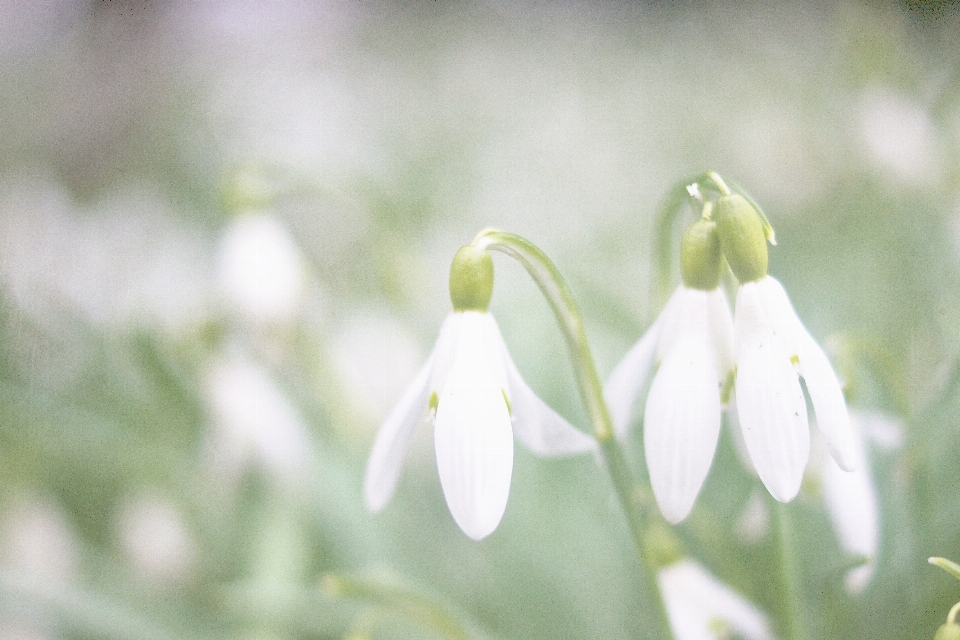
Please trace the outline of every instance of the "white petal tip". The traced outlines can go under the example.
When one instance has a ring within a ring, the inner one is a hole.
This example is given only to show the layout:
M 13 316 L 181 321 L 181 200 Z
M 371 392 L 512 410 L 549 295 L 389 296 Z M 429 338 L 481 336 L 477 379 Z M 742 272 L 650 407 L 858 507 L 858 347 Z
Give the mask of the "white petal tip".
M 465 534 L 472 539 L 476 541 L 480 541 L 487 537 L 494 532 L 499 525 L 501 519 L 497 519 L 495 522 L 477 523 L 473 523 L 469 526 L 464 526 L 464 523 L 457 523 Z
M 683 506 L 671 505 L 666 507 L 658 504 L 658 505 L 664 518 L 671 524 L 676 525 L 683 521 L 688 516 L 692 509 L 692 504 L 683 509 Z
M 858 470 L 859 464 L 857 463 L 856 456 L 853 452 L 845 449 L 840 449 L 831 445 L 828 446 L 832 458 L 843 471 L 848 472 L 853 472 Z
M 875 563 L 872 559 L 865 564 L 848 571 L 844 579 L 844 586 L 848 593 L 854 595 L 858 595 L 864 591 L 872 579 L 875 568 Z
M 378 497 L 374 497 L 366 494 L 364 501 L 368 511 L 374 514 L 379 513 L 385 506 L 389 500 L 389 498 L 385 499 Z
M 765 484 L 772 497 L 782 503 L 788 503 L 795 499 L 799 492 L 800 486 L 799 481 L 796 486 L 788 485 L 785 483 L 781 485 Z

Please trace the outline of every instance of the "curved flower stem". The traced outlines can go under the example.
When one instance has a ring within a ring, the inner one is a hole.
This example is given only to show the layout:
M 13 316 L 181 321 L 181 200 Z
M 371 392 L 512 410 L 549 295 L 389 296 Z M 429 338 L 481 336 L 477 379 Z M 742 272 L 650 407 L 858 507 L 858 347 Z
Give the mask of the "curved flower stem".
M 940 557 L 928 557 L 928 563 L 939 567 L 960 581 L 960 565 L 948 559 Z
M 480 249 L 499 251 L 515 259 L 526 269 L 548 301 L 558 321 L 569 348 L 578 385 L 601 456 L 609 473 L 618 499 L 625 513 L 639 556 L 652 585 L 658 584 L 647 548 L 647 533 L 654 527 L 662 534 L 657 517 L 649 515 L 643 507 L 649 502 L 649 490 L 637 483 L 630 470 L 622 449 L 616 439 L 611 418 L 603 394 L 603 388 L 592 357 L 581 316 L 569 288 L 552 261 L 536 246 L 521 236 L 493 229 L 485 229 L 475 238 L 474 245 Z M 656 603 L 658 636 L 664 638 L 672 637 L 662 600 L 659 596 Z
M 474 242 L 478 249 L 500 251 L 520 262 L 534 280 L 546 298 L 559 322 L 571 353 L 577 382 L 587 409 L 594 436 L 601 444 L 614 439 L 614 431 L 609 413 L 603 398 L 602 385 L 593 362 L 582 321 L 571 292 L 556 267 L 540 249 L 521 236 L 493 229 L 488 229 L 480 232 Z
M 722 178 L 716 172 L 712 171 L 708 171 L 705 175 L 711 180 L 712 180 L 719 190 L 722 195 L 730 195 L 731 191 L 730 190 Z
M 781 566 L 781 577 L 785 593 L 787 610 L 785 615 L 788 624 L 787 637 L 791 640 L 806 640 L 807 636 L 803 613 L 803 604 L 799 571 L 796 560 L 793 529 L 791 515 L 788 511 L 789 505 L 777 502 L 775 506 L 779 549 Z

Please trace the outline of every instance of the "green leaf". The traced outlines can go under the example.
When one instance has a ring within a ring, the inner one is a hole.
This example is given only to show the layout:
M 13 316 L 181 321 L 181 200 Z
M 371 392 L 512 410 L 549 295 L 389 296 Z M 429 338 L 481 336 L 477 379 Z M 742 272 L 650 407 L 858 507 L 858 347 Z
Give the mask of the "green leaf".
M 927 561 L 931 564 L 939 567 L 950 574 L 957 579 L 960 580 L 960 565 L 948 559 L 940 557 L 930 557 Z

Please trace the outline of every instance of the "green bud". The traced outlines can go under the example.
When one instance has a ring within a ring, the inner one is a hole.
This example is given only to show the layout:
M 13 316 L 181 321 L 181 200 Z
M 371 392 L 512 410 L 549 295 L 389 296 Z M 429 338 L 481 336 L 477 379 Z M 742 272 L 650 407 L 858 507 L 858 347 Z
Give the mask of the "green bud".
M 960 640 L 960 625 L 948 622 L 940 627 L 935 634 L 934 640 Z
M 716 222 L 722 250 L 734 274 L 740 283 L 750 282 L 762 279 L 767 274 L 768 254 L 762 221 L 756 211 L 741 195 L 733 194 L 718 198 L 712 214 Z
M 721 247 L 716 223 L 712 220 L 700 219 L 687 227 L 682 238 L 680 247 L 681 273 L 684 285 L 689 288 L 703 290 L 713 290 L 719 286 L 721 275 L 722 258 Z
M 467 245 L 460 248 L 455 255 L 451 267 L 449 285 L 451 300 L 455 311 L 486 311 L 488 307 L 492 294 L 494 279 L 492 258 L 487 251 L 478 249 L 472 245 Z

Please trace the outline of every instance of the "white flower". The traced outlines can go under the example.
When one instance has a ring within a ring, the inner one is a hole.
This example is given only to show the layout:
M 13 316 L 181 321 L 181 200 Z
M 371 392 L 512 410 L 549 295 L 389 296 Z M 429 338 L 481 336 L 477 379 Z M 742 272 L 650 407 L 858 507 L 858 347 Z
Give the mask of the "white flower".
M 898 448 L 902 441 L 902 425 L 895 419 L 879 413 L 852 410 L 849 415 L 853 446 L 851 450 L 852 460 L 856 467 L 855 471 L 843 471 L 829 454 L 822 438 L 816 438 L 807 472 L 811 486 L 819 487 L 834 530 L 842 548 L 855 560 L 862 560 L 862 564 L 847 571 L 844 587 L 852 594 L 863 592 L 875 572 L 880 533 L 880 515 L 877 494 L 869 463 L 866 441 L 870 439 L 877 448 L 889 450 Z M 746 543 L 755 543 L 769 531 L 769 511 L 765 503 L 755 491 L 750 497 L 737 524 L 737 532 Z M 738 457 L 745 467 L 756 476 L 756 472 L 746 450 L 741 430 L 735 418 L 735 412 L 730 412 L 732 435 Z
M 729 587 L 721 582 L 693 560 L 683 559 L 659 570 L 657 578 L 675 640 L 721 640 L 730 637 L 731 632 L 748 640 L 770 640 L 774 638 L 765 615 L 755 606 Z
M 720 288 L 706 291 L 680 285 L 655 323 L 614 370 L 605 388 L 605 394 L 618 436 L 623 437 L 630 422 L 632 408 L 654 369 L 655 363 L 659 363 L 648 394 L 644 417 L 644 441 L 647 464 L 655 497 L 665 518 L 672 523 L 680 522 L 688 515 L 707 475 L 715 452 L 721 421 L 721 386 L 733 367 L 732 320 L 727 302 Z
M 849 472 L 856 467 L 853 441 L 846 406 L 838 380 L 826 356 L 800 322 L 779 282 L 769 275 L 758 280 L 742 284 L 737 292 L 734 328 L 737 410 L 743 438 L 751 460 L 760 478 L 771 494 L 782 503 L 792 500 L 798 492 L 809 455 L 810 441 L 806 404 L 798 376 L 803 376 L 816 414 L 818 426 L 826 438 L 831 455 L 841 468 Z
M 266 322 L 287 322 L 295 316 L 300 306 L 305 280 L 303 259 L 293 238 L 280 222 L 267 214 L 246 214 L 234 219 L 222 238 L 218 261 L 218 273 L 221 286 L 228 301 L 252 320 Z
M 889 448 L 898 448 L 903 426 L 893 418 L 882 414 L 863 411 L 851 411 L 850 416 L 854 445 L 852 452 L 856 470 L 852 472 L 842 471 L 835 461 L 826 456 L 820 469 L 824 502 L 841 546 L 847 552 L 863 559 L 863 564 L 848 571 L 845 580 L 845 586 L 848 591 L 855 594 L 863 591 L 869 583 L 875 570 L 880 534 L 880 517 L 878 499 L 867 453 L 866 440 L 871 437 L 877 445 Z
M 304 475 L 315 463 L 308 431 L 302 417 L 263 367 L 241 354 L 231 353 L 212 362 L 205 375 L 205 388 L 213 429 L 209 436 L 208 453 L 212 466 L 234 484 L 250 462 L 259 463 L 270 476 L 288 486 L 295 486 L 302 481 Z
M 524 382 L 510 357 L 495 321 L 487 312 L 455 311 L 448 316 L 432 353 L 387 419 L 377 436 L 367 467 L 365 482 L 365 497 L 368 507 L 375 512 L 383 508 L 393 494 L 415 428 L 430 411 L 435 428 L 435 447 L 440 480 L 448 506 L 457 524 L 471 538 L 479 540 L 490 534 L 499 524 L 505 510 L 512 473 L 514 435 L 536 454 L 557 455 L 593 450 L 593 440 L 573 427 L 540 400 Z

